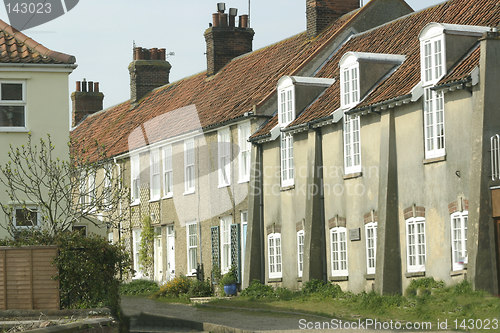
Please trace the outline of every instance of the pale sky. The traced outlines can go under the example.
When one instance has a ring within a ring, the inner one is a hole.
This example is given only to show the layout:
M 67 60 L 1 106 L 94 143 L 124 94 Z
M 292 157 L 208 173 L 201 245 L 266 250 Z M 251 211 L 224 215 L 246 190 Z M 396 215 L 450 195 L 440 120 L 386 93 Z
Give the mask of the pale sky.
M 163 0 L 80 0 L 77 6 L 66 14 L 52 21 L 22 32 L 50 49 L 76 56 L 78 67 L 69 77 L 70 94 L 75 88 L 75 81 L 85 78 L 90 81 L 100 82 L 100 89 L 105 95 L 104 106 L 109 107 L 127 100 L 130 94 L 128 66 L 132 59 L 133 40 L 139 47 L 154 48 L 166 48 L 168 52 L 175 52 L 175 56 L 167 57 L 172 66 L 170 74 L 170 83 L 205 70 L 206 65 L 204 32 L 211 20 L 211 14 L 216 12 L 216 3 L 225 0 L 185 0 L 181 1 Z M 305 30 L 305 0 L 251 0 L 251 26 L 255 31 L 253 46 L 255 50 L 288 37 Z M 226 8 L 234 7 L 238 9 L 238 15 L 248 14 L 248 0 L 226 0 Z M 408 4 L 416 11 L 444 1 L 441 0 L 407 0 Z M 0 18 L 8 23 L 5 7 L 0 5 Z

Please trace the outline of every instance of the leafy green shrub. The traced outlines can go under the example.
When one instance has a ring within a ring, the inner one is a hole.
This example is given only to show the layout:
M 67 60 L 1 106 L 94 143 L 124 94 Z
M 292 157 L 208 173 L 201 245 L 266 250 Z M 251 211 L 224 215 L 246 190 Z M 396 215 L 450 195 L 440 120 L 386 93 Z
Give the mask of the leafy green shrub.
M 213 292 L 212 291 L 211 285 L 209 281 L 205 281 L 193 280 L 190 284 L 190 286 L 188 292 L 189 297 L 205 297 L 212 296 Z
M 274 290 L 271 286 L 262 284 L 257 280 L 253 280 L 248 287 L 241 292 L 241 296 L 245 296 L 255 298 L 260 298 L 273 297 L 274 295 Z
M 333 297 L 334 298 L 339 296 L 343 294 L 342 289 L 338 285 L 327 282 L 321 280 L 317 280 L 313 279 L 313 280 L 305 282 L 302 290 L 303 294 L 308 295 L 315 295 L 323 297 L 329 298 Z
M 54 278 L 59 280 L 60 290 L 60 300 L 62 308 L 89 308 L 107 306 L 116 314 L 119 307 L 119 297 L 120 273 L 127 274 L 130 269 L 130 257 L 128 253 L 121 245 L 111 244 L 105 238 L 95 235 L 84 236 L 78 232 L 63 232 L 54 236 L 45 232 L 35 231 L 17 234 L 15 240 L 2 240 L 2 245 L 14 246 L 31 245 L 56 245 L 59 249 L 59 253 L 54 262 L 60 272 Z
M 423 278 L 412 280 L 410 284 L 406 290 L 406 294 L 408 297 L 412 297 L 430 295 L 432 289 L 443 289 L 445 285 L 443 281 L 436 281 L 432 278 Z
M 464 280 L 457 284 L 452 287 L 451 288 L 452 293 L 456 295 L 466 295 L 475 293 L 475 291 L 473 289 L 471 283 L 466 280 Z
M 159 288 L 158 284 L 154 281 L 140 279 L 142 280 L 134 280 L 128 283 L 122 284 L 120 287 L 120 295 L 146 295 L 151 294 L 157 292 Z
M 155 297 L 179 297 L 179 295 L 188 293 L 191 283 L 190 279 L 183 275 L 180 275 L 169 281 L 164 285 L 160 287 L 159 291 L 154 294 Z
M 301 295 L 301 293 L 297 291 L 293 291 L 289 289 L 281 287 L 279 287 L 274 290 L 274 294 L 277 299 L 282 300 L 290 300 L 295 298 Z
M 142 223 L 141 239 L 140 243 L 139 252 L 139 263 L 140 269 L 147 277 L 151 277 L 153 275 L 154 247 L 153 249 L 154 241 L 154 229 L 152 225 L 151 217 L 147 216 L 144 216 Z

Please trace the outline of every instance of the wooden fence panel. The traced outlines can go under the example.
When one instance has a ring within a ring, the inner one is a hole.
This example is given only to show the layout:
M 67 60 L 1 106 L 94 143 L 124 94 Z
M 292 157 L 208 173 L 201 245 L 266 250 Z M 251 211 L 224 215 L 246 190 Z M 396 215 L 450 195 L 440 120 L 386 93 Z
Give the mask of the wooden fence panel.
M 58 274 L 57 268 L 51 263 L 57 255 L 57 247 L 24 247 L 18 248 L 4 247 L 0 247 L 0 309 L 20 309 L 18 310 L 41 309 L 50 310 L 59 309 L 60 305 L 59 296 L 59 286 L 58 281 L 52 278 Z

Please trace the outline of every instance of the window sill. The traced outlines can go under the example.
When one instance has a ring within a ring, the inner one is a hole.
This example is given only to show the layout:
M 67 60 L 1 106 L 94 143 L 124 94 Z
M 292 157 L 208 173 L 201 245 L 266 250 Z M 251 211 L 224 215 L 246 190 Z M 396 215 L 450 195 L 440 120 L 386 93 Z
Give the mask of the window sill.
M 424 277 L 426 276 L 425 271 L 422 271 L 418 272 L 406 272 L 405 275 L 406 278 L 420 277 Z
M 278 277 L 274 278 L 268 278 L 268 281 L 266 282 L 271 283 L 277 283 L 282 282 L 283 278 L 282 280 L 282 277 Z
M 291 185 L 287 186 L 283 186 L 280 188 L 280 192 L 282 192 L 292 190 L 295 188 L 295 185 Z
M 362 177 L 362 172 L 357 172 L 353 173 L 345 174 L 343 177 L 344 180 L 352 179 L 360 177 Z
M 365 276 L 364 276 L 366 280 L 375 280 L 375 274 L 365 274 Z
M 219 184 L 218 186 L 219 190 L 221 188 L 229 187 L 231 185 L 229 184 Z
M 173 193 L 170 193 L 165 196 L 160 199 L 168 199 L 173 198 Z
M 186 196 L 187 195 L 194 194 L 195 192 L 195 190 L 188 190 L 190 191 L 186 191 L 182 194 Z
M 331 281 L 348 281 L 348 276 L 330 276 L 329 279 Z
M 245 179 L 243 180 L 239 180 L 238 183 L 239 184 L 249 183 L 250 180 L 249 179 Z
M 133 201 L 135 202 L 131 202 L 130 205 L 131 207 L 134 206 L 140 205 L 140 201 Z
M 150 199 L 149 202 L 150 203 L 152 203 L 160 201 L 161 198 L 152 198 L 154 199 Z
M 28 129 L 23 127 L 24 128 L 17 127 L 13 128 L 7 127 L 0 127 L 0 132 L 10 133 L 8 132 L 17 133 L 28 133 L 29 131 Z
M 454 276 L 465 275 L 467 274 L 467 268 L 463 268 L 465 269 L 452 271 L 450 272 L 450 276 Z
M 427 158 L 423 160 L 423 164 L 429 164 L 441 162 L 446 161 L 446 155 L 441 156 L 432 158 Z

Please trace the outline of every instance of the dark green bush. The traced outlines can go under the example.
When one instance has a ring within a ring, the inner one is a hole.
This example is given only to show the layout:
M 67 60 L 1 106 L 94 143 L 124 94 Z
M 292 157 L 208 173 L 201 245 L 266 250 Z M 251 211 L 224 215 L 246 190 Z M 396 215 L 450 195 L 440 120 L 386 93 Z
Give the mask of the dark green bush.
M 128 283 L 122 284 L 120 287 L 120 295 L 148 295 L 157 292 L 159 288 L 158 284 L 154 281 L 148 280 L 144 280 L 134 280 Z
M 64 232 L 53 236 L 47 233 L 30 231 L 23 233 L 19 233 L 14 240 L 3 240 L 0 244 L 11 246 L 34 245 L 56 245 L 59 249 L 59 254 L 54 261 L 59 271 L 59 275 L 54 278 L 59 280 L 60 288 L 60 299 L 62 308 L 89 308 L 107 306 L 115 313 L 119 310 L 119 301 L 120 272 L 126 275 L 130 268 L 130 256 L 122 246 L 110 244 L 105 238 L 93 235 L 86 237 L 78 232 Z
M 412 280 L 410 284 L 406 290 L 406 294 L 408 297 L 412 297 L 430 295 L 432 289 L 444 289 L 444 281 L 436 281 L 432 278 L 422 278 L 418 279 Z M 419 293 L 419 295 L 416 294 Z
M 189 297 L 205 297 L 212 296 L 212 290 L 211 285 L 209 281 L 205 281 L 193 280 L 190 284 L 190 286 L 188 292 Z
M 314 280 L 305 282 L 302 290 L 303 294 L 308 295 L 315 295 L 329 298 L 333 297 L 337 297 L 343 294 L 342 289 L 338 285 L 327 282 L 320 280 Z
M 262 284 L 257 280 L 253 280 L 248 287 L 241 292 L 241 296 L 253 297 L 254 298 L 259 298 L 274 297 L 274 290 L 271 286 Z

